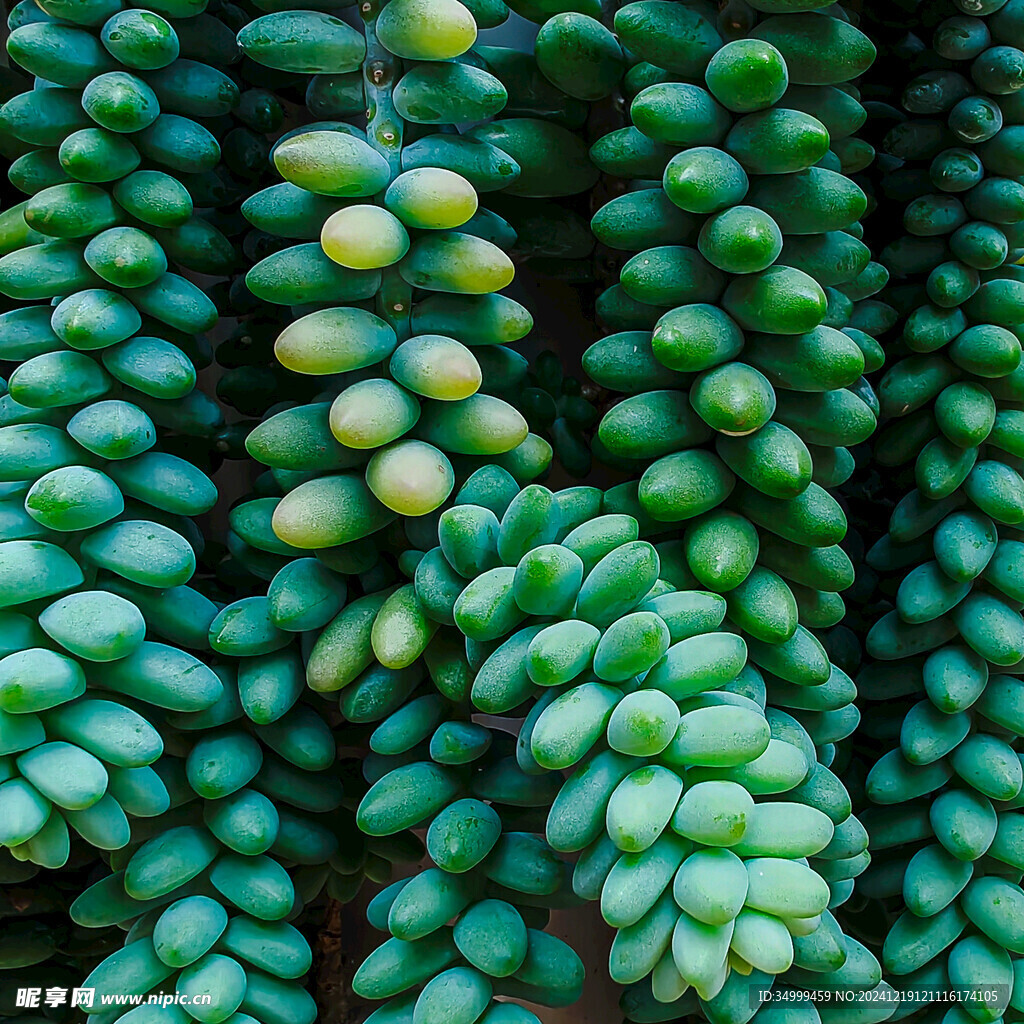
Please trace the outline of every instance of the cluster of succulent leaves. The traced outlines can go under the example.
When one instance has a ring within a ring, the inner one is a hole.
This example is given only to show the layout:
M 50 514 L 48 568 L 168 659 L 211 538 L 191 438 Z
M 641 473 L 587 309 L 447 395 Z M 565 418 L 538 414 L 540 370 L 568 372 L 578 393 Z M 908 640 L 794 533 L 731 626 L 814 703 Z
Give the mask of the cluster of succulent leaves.
M 1016 1019 L 1022 1005 L 1019 975 L 1022 848 L 1016 833 L 1022 794 L 1018 662 L 1024 654 L 1020 587 L 1016 585 L 1024 504 L 1019 442 L 1021 358 L 1017 330 L 1024 290 L 1020 269 L 1021 162 L 1016 146 L 1022 117 L 1015 91 L 1021 75 L 1015 56 L 1022 9 L 1016 4 L 960 5 L 927 23 L 934 62 L 914 61 L 894 78 L 903 114 L 884 136 L 882 149 L 890 157 L 876 197 L 901 227 L 878 257 L 894 281 L 891 302 L 898 317 L 888 366 L 878 385 L 880 411 L 889 422 L 872 444 L 879 472 L 899 483 L 889 521 L 865 556 L 869 572 L 883 601 L 866 636 L 866 662 L 859 678 L 865 699 L 895 702 L 893 714 L 864 716 L 875 751 L 865 781 L 867 823 L 878 857 L 864 880 L 865 894 L 887 907 L 890 924 L 880 953 L 889 982 L 912 993 L 930 984 L 966 992 L 983 977 L 989 985 L 956 1019 Z
M 0 222 L 0 756 L 0 868 L 15 924 L 0 942 L 0 1013 L 27 977 L 95 988 L 92 1017 L 138 1024 L 312 1024 L 312 935 L 328 899 L 352 902 L 367 880 L 381 885 L 365 916 L 384 937 L 351 979 L 374 1024 L 528 1024 L 581 998 L 585 965 L 548 927 L 551 912 L 595 901 L 614 934 L 607 963 L 628 1020 L 851 1024 L 903 1018 L 947 1024 L 1024 1020 L 1024 747 L 1024 583 L 1024 383 L 1019 336 L 1024 304 L 1024 0 L 951 0 L 845 7 L 813 0 L 638 0 L 608 11 L 592 0 L 369 0 L 354 10 L 196 0 L 24 0 L 11 11 L 0 142 L 9 170 Z M 543 292 L 594 309 L 585 339 L 541 322 Z M 538 26 L 530 53 L 478 40 L 512 14 Z M 102 995 L 174 991 L 185 1003 L 108 1008 Z

